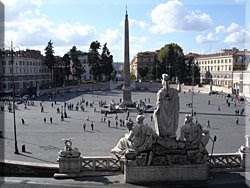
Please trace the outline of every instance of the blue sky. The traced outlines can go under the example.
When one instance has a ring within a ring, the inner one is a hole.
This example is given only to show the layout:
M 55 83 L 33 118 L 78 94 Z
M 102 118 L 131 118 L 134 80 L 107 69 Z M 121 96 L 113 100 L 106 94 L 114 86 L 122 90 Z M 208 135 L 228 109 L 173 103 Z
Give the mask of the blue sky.
M 5 44 L 8 46 L 11 40 L 22 49 L 37 49 L 43 52 L 47 42 L 51 39 L 54 43 L 55 54 L 62 55 L 66 53 L 74 44 L 79 50 L 88 51 L 91 42 L 97 40 L 103 45 L 107 41 L 107 45 L 114 57 L 114 61 L 123 61 L 124 31 L 124 18 L 126 6 L 127 6 L 130 24 L 130 60 L 137 53 L 143 51 L 154 51 L 161 48 L 165 44 L 173 42 L 179 44 L 183 49 L 185 53 L 193 52 L 196 53 L 203 53 L 218 52 L 222 49 L 234 47 L 241 49 L 248 48 L 248 42 L 250 38 L 249 23 L 247 19 L 249 4 L 247 0 L 212 0 L 208 1 L 202 0 L 109 0 L 102 1 L 98 0 L 3 0 L 2 1 L 5 5 Z

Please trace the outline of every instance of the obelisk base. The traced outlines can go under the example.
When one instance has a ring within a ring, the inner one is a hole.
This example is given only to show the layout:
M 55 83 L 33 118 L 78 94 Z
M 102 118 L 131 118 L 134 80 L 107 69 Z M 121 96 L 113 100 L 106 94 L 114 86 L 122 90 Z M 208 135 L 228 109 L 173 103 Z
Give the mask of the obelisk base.
M 123 105 L 124 105 L 128 107 L 132 107 L 133 105 L 131 98 L 131 90 L 129 86 L 124 86 L 122 87 L 123 93 Z

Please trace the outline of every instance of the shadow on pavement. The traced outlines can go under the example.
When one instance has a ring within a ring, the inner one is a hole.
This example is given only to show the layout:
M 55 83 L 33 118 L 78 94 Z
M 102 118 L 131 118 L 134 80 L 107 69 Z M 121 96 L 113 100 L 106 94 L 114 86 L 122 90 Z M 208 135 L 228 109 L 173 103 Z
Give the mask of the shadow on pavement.
M 59 164 L 54 162 L 53 162 L 42 159 L 35 157 L 30 156 L 22 153 L 19 153 L 19 155 L 29 158 L 35 159 L 43 162 L 55 164 Z

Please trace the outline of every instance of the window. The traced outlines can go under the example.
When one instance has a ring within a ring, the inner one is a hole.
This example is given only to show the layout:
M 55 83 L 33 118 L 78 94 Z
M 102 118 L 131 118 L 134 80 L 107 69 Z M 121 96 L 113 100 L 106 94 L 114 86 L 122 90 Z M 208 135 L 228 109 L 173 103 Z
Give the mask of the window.
M 229 69 L 230 72 L 231 70 L 231 66 L 230 65 L 228 69 Z
M 220 63 L 220 60 L 217 60 L 217 63 Z
M 225 59 L 225 63 L 227 63 L 227 59 Z

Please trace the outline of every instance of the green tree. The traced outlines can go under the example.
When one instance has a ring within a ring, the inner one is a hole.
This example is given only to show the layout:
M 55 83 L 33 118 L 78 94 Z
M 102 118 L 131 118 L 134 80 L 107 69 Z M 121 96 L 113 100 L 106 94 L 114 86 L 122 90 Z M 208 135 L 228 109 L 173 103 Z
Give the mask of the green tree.
M 84 68 L 83 68 L 81 63 L 79 59 L 79 55 L 81 55 L 81 53 L 79 50 L 78 52 L 76 46 L 73 46 L 71 50 L 70 48 L 70 56 L 73 63 L 72 68 L 74 69 L 73 74 L 74 78 L 75 76 L 80 83 L 82 76 L 82 75 L 84 72 Z
M 142 68 L 143 67 L 139 67 L 138 70 L 138 71 L 140 78 L 144 79 L 147 75 L 149 72 L 149 71 L 148 67 Z
M 104 75 L 105 75 L 106 81 L 111 79 L 111 75 L 114 70 L 113 65 L 113 57 L 110 53 L 109 49 L 107 47 L 107 43 L 105 43 L 102 50 L 101 59 L 101 69 Z
M 53 47 L 53 42 L 52 44 L 51 39 L 48 43 L 48 44 L 44 50 L 45 50 L 45 57 L 44 61 L 50 71 L 51 75 L 51 85 L 52 87 L 53 79 L 53 69 L 55 62 L 54 52 Z
M 101 46 L 99 42 L 97 41 L 93 41 L 90 45 L 88 56 L 88 61 L 91 68 L 90 69 L 91 74 L 93 75 L 93 79 L 96 80 L 100 80 L 101 78 L 102 73 L 101 64 L 101 57 L 98 51 L 99 50 Z
M 70 68 L 70 57 L 66 52 L 66 55 L 65 53 L 63 57 L 64 67 L 64 75 L 66 76 L 67 80 L 69 80 L 69 76 L 72 74 Z
M 168 44 L 161 48 L 158 54 L 157 58 L 159 62 L 159 63 L 156 69 L 157 69 L 157 77 L 160 78 L 161 74 L 164 73 L 170 73 L 170 79 L 174 81 L 177 76 L 181 83 L 184 81 L 185 75 L 186 74 L 182 74 L 185 72 L 185 64 L 183 51 L 181 47 L 177 44 L 173 43 L 169 44 Z
M 200 71 L 198 65 L 193 62 L 193 59 L 192 59 L 190 60 L 189 60 L 186 66 L 185 74 L 185 78 L 184 83 L 191 85 L 196 85 L 200 83 Z

